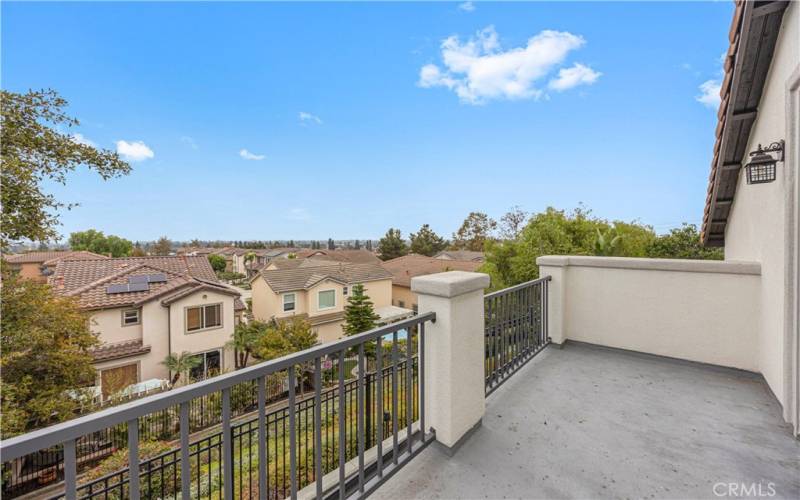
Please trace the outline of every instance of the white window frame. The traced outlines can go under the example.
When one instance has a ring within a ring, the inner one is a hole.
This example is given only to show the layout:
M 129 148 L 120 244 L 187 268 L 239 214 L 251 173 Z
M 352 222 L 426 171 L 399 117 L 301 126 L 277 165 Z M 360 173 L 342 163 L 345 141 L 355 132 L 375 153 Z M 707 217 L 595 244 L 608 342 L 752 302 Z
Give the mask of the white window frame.
M 121 323 L 122 327 L 135 326 L 141 324 L 141 309 L 126 309 L 121 312 Z M 132 323 L 126 323 L 126 314 L 131 312 L 136 313 L 136 321 Z
M 209 304 L 204 304 L 184 307 L 184 330 L 186 334 L 194 334 L 199 332 L 223 328 L 224 324 L 223 313 L 223 307 L 222 303 L 213 303 Z M 202 309 L 201 317 L 202 327 L 198 329 L 189 330 L 188 321 L 188 310 L 198 308 Z M 206 317 L 205 309 L 209 307 L 214 307 L 219 306 L 219 325 L 207 326 L 205 325 Z
M 291 312 L 296 311 L 297 299 L 296 293 L 286 293 L 282 295 L 282 308 L 283 312 Z M 287 303 L 286 299 L 291 296 L 292 298 L 291 304 L 292 304 L 291 309 L 287 309 Z
M 319 290 L 317 293 L 317 309 L 321 311 L 324 310 L 336 309 L 336 289 L 327 289 L 325 290 Z M 333 306 L 322 307 L 320 302 L 321 294 L 328 292 L 333 292 Z

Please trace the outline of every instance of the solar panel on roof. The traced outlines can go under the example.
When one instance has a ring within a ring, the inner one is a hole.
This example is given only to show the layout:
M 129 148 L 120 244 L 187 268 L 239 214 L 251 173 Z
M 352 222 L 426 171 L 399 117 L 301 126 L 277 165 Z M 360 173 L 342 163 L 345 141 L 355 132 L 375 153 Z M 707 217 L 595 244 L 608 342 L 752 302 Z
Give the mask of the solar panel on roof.
M 149 284 L 147 283 L 130 283 L 126 286 L 128 286 L 128 291 L 132 292 L 147 291 L 149 290 Z
M 138 275 L 136 276 L 131 276 L 128 278 L 128 282 L 131 283 L 146 283 L 150 280 L 148 275 Z
M 128 292 L 128 284 L 113 284 L 111 285 L 110 285 L 106 288 L 106 292 L 109 294 L 121 293 Z
M 161 273 L 156 273 L 158 274 L 152 274 L 147 276 L 148 280 L 149 283 L 153 283 L 166 282 L 167 278 L 165 274 Z

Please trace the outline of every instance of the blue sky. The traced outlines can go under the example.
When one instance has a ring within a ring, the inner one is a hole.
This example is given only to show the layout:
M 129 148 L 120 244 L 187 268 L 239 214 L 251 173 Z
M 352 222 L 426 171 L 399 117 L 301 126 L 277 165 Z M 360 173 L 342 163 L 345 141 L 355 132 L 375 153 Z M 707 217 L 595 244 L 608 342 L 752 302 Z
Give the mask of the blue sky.
M 166 235 L 173 239 L 271 239 L 378 238 L 391 226 L 409 232 L 428 222 L 439 233 L 451 235 L 469 211 L 483 211 L 497 218 L 514 204 L 533 212 L 552 206 L 571 209 L 581 202 L 606 219 L 640 220 L 660 230 L 701 219 L 716 123 L 716 105 L 702 95 L 720 76 L 720 56 L 726 49 L 733 2 L 693 3 L 292 3 L 2 3 L 2 86 L 13 91 L 47 87 L 57 89 L 70 103 L 69 111 L 82 121 L 79 138 L 135 157 L 132 175 L 106 182 L 84 170 L 70 176 L 67 186 L 47 186 L 61 201 L 81 203 L 61 216 L 63 234 L 91 227 L 139 241 Z

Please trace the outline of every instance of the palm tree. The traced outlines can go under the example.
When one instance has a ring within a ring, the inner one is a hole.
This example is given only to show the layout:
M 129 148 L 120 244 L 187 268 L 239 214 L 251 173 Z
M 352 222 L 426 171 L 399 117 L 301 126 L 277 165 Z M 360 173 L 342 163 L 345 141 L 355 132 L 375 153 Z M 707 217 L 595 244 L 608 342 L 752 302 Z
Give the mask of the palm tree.
M 169 385 L 172 387 L 177 383 L 182 374 L 186 374 L 185 378 L 188 379 L 188 373 L 202 362 L 201 358 L 186 351 L 184 351 L 179 354 L 173 353 L 169 354 L 162 363 L 173 375 Z
M 250 356 L 257 348 L 259 342 L 262 336 L 266 334 L 266 329 L 269 327 L 265 323 L 255 320 L 246 323 L 242 323 L 236 326 L 232 338 L 226 345 L 226 346 L 235 350 L 235 364 L 236 369 L 244 368 L 247 364 Z

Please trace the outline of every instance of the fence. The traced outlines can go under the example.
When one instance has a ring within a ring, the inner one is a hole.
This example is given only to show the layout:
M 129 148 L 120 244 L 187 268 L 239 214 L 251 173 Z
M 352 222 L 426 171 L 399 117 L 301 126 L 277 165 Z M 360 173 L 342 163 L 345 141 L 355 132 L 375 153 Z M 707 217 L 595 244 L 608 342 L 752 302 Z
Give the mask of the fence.
M 415 352 L 424 339 L 424 323 L 435 319 L 434 313 L 427 313 L 341 340 L 250 367 L 3 441 L 0 450 L 5 460 L 13 460 L 38 451 L 62 446 L 65 498 L 140 498 L 166 498 L 179 495 L 185 498 L 252 498 L 295 498 L 300 489 L 314 482 L 316 496 L 337 494 L 341 497 L 368 494 L 435 438 L 424 430 L 424 353 Z M 78 487 L 78 441 L 86 436 L 127 423 L 127 468 Z M 140 460 L 140 420 L 178 407 L 180 447 L 166 453 Z M 285 374 L 289 387 L 295 387 L 299 370 L 301 380 L 311 373 L 313 377 L 314 397 L 298 402 L 295 391 L 289 391 L 287 408 L 267 413 L 266 378 L 277 373 Z M 190 443 L 192 401 L 218 394 L 221 401 L 220 431 Z M 322 359 L 332 355 L 343 360 L 350 352 L 357 355 L 358 373 L 349 392 L 343 363 L 337 364 L 338 384 L 333 390 L 322 391 Z M 233 424 L 233 394 L 248 384 L 255 384 L 257 419 Z M 378 374 L 368 389 L 367 360 L 372 359 Z M 420 360 L 401 363 L 401 355 L 407 360 Z M 385 425 L 376 425 L 379 417 Z M 379 399 L 382 412 L 376 409 Z M 365 454 L 370 447 L 373 455 Z
M 484 299 L 485 315 L 485 386 L 487 395 L 496 389 L 515 372 L 544 348 L 550 341 L 547 328 L 547 310 L 548 284 L 551 278 L 548 276 L 487 294 Z

